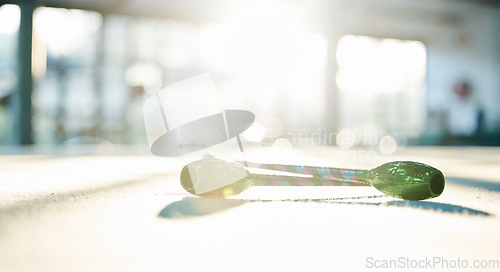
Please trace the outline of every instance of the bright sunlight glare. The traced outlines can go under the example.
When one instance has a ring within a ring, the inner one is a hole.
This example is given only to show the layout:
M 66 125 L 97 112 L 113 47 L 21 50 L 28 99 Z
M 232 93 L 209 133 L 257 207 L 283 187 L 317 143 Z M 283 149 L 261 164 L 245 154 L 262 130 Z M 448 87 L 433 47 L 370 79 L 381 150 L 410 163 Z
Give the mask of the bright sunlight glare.
M 346 35 L 339 40 L 336 54 L 338 65 L 338 70 L 336 78 L 339 90 L 340 110 L 344 113 L 340 118 L 341 127 L 362 133 L 361 128 L 367 129 L 374 133 L 384 131 L 400 132 L 406 135 L 418 135 L 423 128 L 425 117 L 425 102 L 426 50 L 424 45 L 418 41 L 401 40 L 385 38 L 377 38 L 364 36 Z M 388 154 L 392 152 L 394 139 L 386 137 L 381 144 L 381 151 Z
M 415 41 L 405 41 L 393 39 L 379 39 L 363 36 L 346 35 L 339 41 L 337 53 L 337 59 L 339 66 L 339 71 L 337 75 L 337 82 L 340 88 L 344 91 L 362 92 L 366 94 L 381 92 L 396 92 L 406 90 L 408 86 L 413 84 L 421 80 L 425 77 L 425 48 L 422 43 Z
M 94 12 L 72 9 L 71 10 L 55 8 L 39 8 L 35 11 L 34 18 L 34 31 L 46 45 L 49 52 L 56 56 L 61 56 L 68 55 L 88 45 L 89 41 L 88 37 L 100 27 L 102 22 L 102 18 L 100 14 Z
M 0 6 L 0 34 L 4 34 L 11 35 L 17 32 L 20 22 L 20 10 L 18 6 L 10 4 L 8 4 Z
M 200 44 L 200 49 L 204 62 L 209 63 L 219 69 L 261 78 L 266 75 L 275 78 L 285 78 L 306 72 L 304 67 L 316 69 L 309 72 L 316 73 L 323 68 L 323 64 L 326 53 L 326 40 L 322 35 L 301 31 L 299 15 L 291 6 L 281 7 L 271 3 L 265 4 L 257 2 L 242 6 L 236 10 L 226 24 L 208 25 L 204 27 Z

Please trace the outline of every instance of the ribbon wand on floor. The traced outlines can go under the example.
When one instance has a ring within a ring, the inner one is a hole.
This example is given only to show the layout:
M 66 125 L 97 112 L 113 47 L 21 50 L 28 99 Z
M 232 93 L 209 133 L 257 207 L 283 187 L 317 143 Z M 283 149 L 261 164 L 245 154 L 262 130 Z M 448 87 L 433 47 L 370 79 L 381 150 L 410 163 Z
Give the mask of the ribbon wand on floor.
M 331 180 L 351 182 L 357 182 L 372 186 L 390 196 L 406 200 L 422 200 L 437 197 L 443 192 L 445 184 L 444 175 L 438 169 L 422 163 L 407 161 L 396 161 L 387 163 L 370 170 L 333 168 L 302 166 L 294 166 L 263 164 L 248 164 L 260 168 L 284 171 L 295 170 L 296 174 L 305 169 L 307 173 L 312 175 L 309 179 L 316 185 L 325 185 L 324 181 Z M 206 197 L 226 198 L 240 193 L 253 185 L 260 186 L 280 186 L 301 185 L 299 181 L 300 177 L 293 177 L 281 175 L 266 175 L 251 173 L 243 166 L 237 162 L 211 158 L 195 161 L 185 166 L 180 173 L 181 184 L 185 190 L 195 195 Z M 287 182 L 276 183 L 276 178 Z

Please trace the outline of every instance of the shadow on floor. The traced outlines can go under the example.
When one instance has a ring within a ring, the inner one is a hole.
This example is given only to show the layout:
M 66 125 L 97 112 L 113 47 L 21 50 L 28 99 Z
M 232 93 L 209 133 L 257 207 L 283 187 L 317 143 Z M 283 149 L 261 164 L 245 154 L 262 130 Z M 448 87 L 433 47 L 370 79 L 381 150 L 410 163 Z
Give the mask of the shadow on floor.
M 474 209 L 452 204 L 441 203 L 437 202 L 425 201 L 412 201 L 398 200 L 394 200 L 394 201 L 374 203 L 368 202 L 340 202 L 347 204 L 356 204 L 365 205 L 380 206 L 385 207 L 383 206 L 403 207 L 434 211 L 436 212 L 456 214 L 472 215 L 487 216 L 492 216 L 492 214 L 480 210 Z
M 437 202 L 417 201 L 391 201 L 384 204 L 389 206 L 404 207 L 418 208 L 426 210 L 432 210 L 441 212 L 446 213 L 453 213 L 474 215 L 491 216 L 492 214 L 479 210 L 465 207 L 457 205 L 441 203 Z
M 158 215 L 159 217 L 168 218 L 180 218 L 187 217 L 200 216 L 212 214 L 230 209 L 244 204 L 251 201 L 246 200 L 234 199 L 210 199 L 194 197 L 186 197 L 181 200 L 174 202 L 168 205 L 163 209 L 162 209 Z
M 419 209 L 451 214 L 458 214 L 480 216 L 490 216 L 493 214 L 479 210 L 451 204 L 427 201 L 409 201 L 399 200 L 374 202 L 358 201 L 376 198 L 384 198 L 387 196 L 367 196 L 365 197 L 337 198 L 317 199 L 274 200 L 254 200 L 232 199 L 210 199 L 194 197 L 186 197 L 179 201 L 171 203 L 161 210 L 158 216 L 162 218 L 172 219 L 181 218 L 189 218 L 203 216 L 225 211 L 251 202 L 314 202 L 334 204 L 365 205 L 376 206 L 387 206 Z

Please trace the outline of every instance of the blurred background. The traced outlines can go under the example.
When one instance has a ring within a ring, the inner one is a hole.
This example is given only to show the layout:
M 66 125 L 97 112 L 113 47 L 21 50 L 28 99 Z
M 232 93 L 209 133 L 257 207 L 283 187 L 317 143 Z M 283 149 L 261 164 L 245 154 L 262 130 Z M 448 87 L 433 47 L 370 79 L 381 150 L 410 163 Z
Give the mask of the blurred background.
M 211 72 L 223 109 L 248 109 L 256 114 L 256 122 L 244 136 L 248 140 L 270 145 L 336 145 L 343 149 L 365 148 L 388 154 L 409 145 L 500 145 L 500 0 L 431 0 L 417 1 L 321 0 L 215 1 L 181 0 L 24 0 L 20 1 L 0 1 L 0 144 L 4 147 L 24 145 L 57 146 L 70 144 L 147 145 L 142 116 L 142 102 L 157 90 L 183 79 L 205 72 Z

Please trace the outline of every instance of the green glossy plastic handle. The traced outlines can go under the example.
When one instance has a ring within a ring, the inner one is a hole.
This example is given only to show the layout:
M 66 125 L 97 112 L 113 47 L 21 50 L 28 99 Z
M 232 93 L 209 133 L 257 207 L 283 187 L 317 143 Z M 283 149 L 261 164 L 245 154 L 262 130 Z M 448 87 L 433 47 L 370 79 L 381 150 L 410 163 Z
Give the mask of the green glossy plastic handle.
M 422 200 L 437 197 L 443 192 L 445 185 L 445 179 L 443 173 L 437 169 L 422 163 L 407 161 L 397 161 L 384 164 L 367 172 L 366 177 L 366 181 L 379 190 L 391 196 L 407 200 Z

